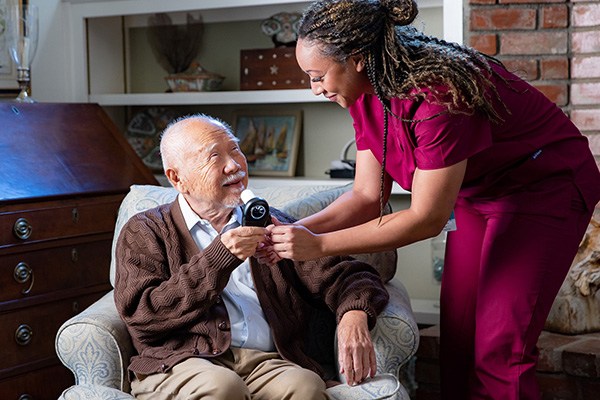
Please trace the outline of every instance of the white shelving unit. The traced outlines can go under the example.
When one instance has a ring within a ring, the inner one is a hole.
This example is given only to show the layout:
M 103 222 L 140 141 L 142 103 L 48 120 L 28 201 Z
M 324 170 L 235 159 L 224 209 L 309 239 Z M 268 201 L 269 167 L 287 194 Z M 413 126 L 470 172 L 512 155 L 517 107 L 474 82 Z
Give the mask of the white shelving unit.
M 174 22 L 178 21 L 177 13 L 201 12 L 204 23 L 210 23 L 264 19 L 280 11 L 300 12 L 312 2 L 302 0 L 64 0 L 71 22 L 71 74 L 74 81 L 72 97 L 74 101 L 95 102 L 105 106 L 147 105 L 228 104 L 303 103 L 326 101 L 313 95 L 309 89 L 261 91 L 234 91 L 211 93 L 129 93 L 127 86 L 128 65 L 127 28 L 145 26 L 148 15 L 156 13 L 174 14 Z M 462 19 L 456 22 L 457 10 L 462 10 L 462 0 L 419 0 L 419 8 L 444 7 L 445 24 L 449 24 L 451 15 L 462 33 Z M 444 27 L 444 34 L 460 30 Z

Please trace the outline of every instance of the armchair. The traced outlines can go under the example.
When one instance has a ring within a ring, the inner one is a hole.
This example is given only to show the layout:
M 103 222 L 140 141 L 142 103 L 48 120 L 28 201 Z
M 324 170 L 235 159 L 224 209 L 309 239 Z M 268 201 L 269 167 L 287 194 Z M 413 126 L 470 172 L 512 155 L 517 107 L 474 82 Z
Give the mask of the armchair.
M 57 333 L 55 345 L 59 360 L 75 374 L 75 384 L 64 391 L 59 400 L 98 399 L 131 400 L 127 368 L 130 358 L 135 352 L 126 327 L 116 311 L 112 290 L 87 309 L 64 323 Z M 409 400 L 409 396 L 398 379 L 400 367 L 409 360 L 416 351 L 419 341 L 417 325 L 412 312 L 407 292 L 400 282 L 393 280 L 396 264 L 396 251 L 356 256 L 379 269 L 390 295 L 389 304 L 378 318 L 377 324 L 371 333 L 377 360 L 377 375 L 354 387 L 344 384 L 328 389 L 331 398 L 342 400 L 388 399 Z M 269 204 L 297 218 L 309 215 L 323 208 L 350 187 L 305 186 L 279 187 L 252 187 L 253 193 L 268 200 Z M 113 244 L 113 255 L 117 236 L 124 223 L 133 215 L 146 209 L 174 200 L 177 194 L 174 189 L 155 186 L 134 186 L 120 207 Z M 314 334 L 309 345 L 311 353 L 316 360 L 327 359 L 335 363 L 337 358 L 334 354 L 337 348 L 332 337 L 334 328 L 318 320 L 313 322 L 311 329 Z M 115 267 L 112 260 L 110 278 L 113 283 Z M 324 366 L 326 370 L 337 371 L 337 365 Z M 324 351 L 333 354 L 329 358 L 325 355 L 315 354 Z M 343 381 L 343 375 L 336 378 Z

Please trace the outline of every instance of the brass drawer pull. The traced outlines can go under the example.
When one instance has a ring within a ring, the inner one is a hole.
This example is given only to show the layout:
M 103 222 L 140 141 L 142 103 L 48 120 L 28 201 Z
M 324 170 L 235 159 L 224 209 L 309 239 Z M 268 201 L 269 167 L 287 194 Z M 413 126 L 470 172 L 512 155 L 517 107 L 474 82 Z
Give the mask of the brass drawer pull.
M 24 262 L 20 262 L 14 269 L 14 279 L 20 284 L 26 283 L 27 281 L 31 280 L 28 288 L 21 291 L 22 294 L 28 294 L 31 290 L 34 284 L 34 273 L 32 269 L 28 264 Z
M 23 346 L 28 344 L 31 341 L 33 333 L 32 329 L 29 325 L 23 324 L 18 327 L 15 333 L 15 340 L 18 344 Z
M 17 237 L 18 238 L 24 240 L 29 238 L 32 232 L 32 227 L 27 219 L 23 218 L 19 218 L 15 223 L 13 229 L 14 233 Z

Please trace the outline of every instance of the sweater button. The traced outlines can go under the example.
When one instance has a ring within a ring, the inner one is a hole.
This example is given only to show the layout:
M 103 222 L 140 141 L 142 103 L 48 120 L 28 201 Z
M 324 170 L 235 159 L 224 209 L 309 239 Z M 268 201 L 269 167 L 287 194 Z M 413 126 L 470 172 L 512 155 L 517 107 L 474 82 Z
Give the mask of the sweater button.
M 167 369 L 167 365 L 166 364 L 163 364 L 161 365 L 161 369 L 164 373 Z
M 222 320 L 224 321 L 222 321 L 218 324 L 218 328 L 221 330 L 226 330 L 228 329 L 228 325 L 226 321 Z
M 216 355 L 220 353 L 220 349 L 216 348 L 214 348 L 212 352 L 213 355 Z

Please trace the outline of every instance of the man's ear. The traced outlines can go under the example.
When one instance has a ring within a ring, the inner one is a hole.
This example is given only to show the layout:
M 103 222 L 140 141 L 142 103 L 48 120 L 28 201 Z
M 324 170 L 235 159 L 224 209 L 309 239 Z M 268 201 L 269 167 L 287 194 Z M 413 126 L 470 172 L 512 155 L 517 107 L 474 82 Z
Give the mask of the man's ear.
M 177 170 L 173 168 L 168 168 L 165 172 L 165 174 L 172 186 L 176 188 L 178 192 L 183 193 L 187 192 L 186 191 L 184 183 L 181 179 L 179 174 Z

